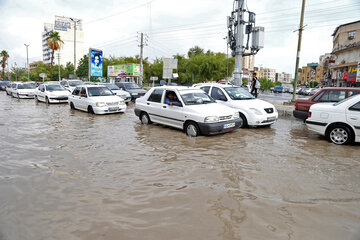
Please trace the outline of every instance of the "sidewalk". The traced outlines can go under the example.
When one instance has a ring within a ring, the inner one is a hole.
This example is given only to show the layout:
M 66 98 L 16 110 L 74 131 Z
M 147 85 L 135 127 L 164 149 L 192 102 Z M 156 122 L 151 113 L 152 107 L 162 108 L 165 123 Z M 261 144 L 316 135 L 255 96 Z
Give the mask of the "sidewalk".
M 289 117 L 294 118 L 293 115 L 294 105 L 285 105 L 282 103 L 272 103 L 276 108 L 278 112 L 280 118 L 281 117 L 287 118 Z

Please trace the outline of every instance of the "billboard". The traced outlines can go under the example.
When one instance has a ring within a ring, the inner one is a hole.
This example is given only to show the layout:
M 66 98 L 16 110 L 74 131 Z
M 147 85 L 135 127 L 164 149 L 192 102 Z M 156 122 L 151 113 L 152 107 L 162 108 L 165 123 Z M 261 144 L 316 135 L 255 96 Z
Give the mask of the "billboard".
M 55 22 L 54 27 L 55 30 L 66 31 L 71 28 L 71 23 L 69 18 L 59 17 L 56 16 L 55 18 Z
M 98 77 L 102 77 L 103 75 L 103 54 L 102 50 L 94 49 L 89 48 L 89 68 L 90 76 Z
M 140 64 L 137 64 L 132 63 L 128 64 L 123 64 L 108 66 L 108 70 L 107 75 L 108 77 L 127 76 L 140 76 Z

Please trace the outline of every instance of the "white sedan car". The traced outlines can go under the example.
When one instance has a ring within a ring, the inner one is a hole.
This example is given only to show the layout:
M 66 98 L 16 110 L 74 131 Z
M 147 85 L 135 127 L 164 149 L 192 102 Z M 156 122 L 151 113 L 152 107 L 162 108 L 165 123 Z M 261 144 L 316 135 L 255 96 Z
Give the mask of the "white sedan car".
M 67 90 L 57 82 L 48 82 L 46 83 L 40 84 L 38 88 L 35 89 L 35 100 L 44 102 L 48 104 L 51 103 L 67 103 L 69 92 L 68 90 Z
M 136 99 L 136 104 L 135 113 L 143 124 L 148 124 L 153 122 L 165 125 L 184 130 L 187 135 L 195 137 L 201 134 L 206 135 L 210 135 L 224 133 L 232 131 L 236 129 L 240 126 L 242 121 L 239 117 L 239 113 L 231 108 L 217 103 L 210 97 L 200 89 L 175 86 L 164 86 L 160 87 L 154 87 L 142 97 Z
M 360 142 L 360 95 L 355 95 L 345 99 L 337 103 L 318 103 L 311 106 L 309 112 L 308 119 L 306 120 L 306 124 L 309 130 L 320 134 L 325 136 L 332 142 L 339 145 L 352 143 L 353 142 Z
M 242 125 L 239 127 L 256 126 L 265 126 L 273 124 L 278 118 L 278 113 L 274 105 L 265 101 L 255 98 L 244 88 L 232 85 L 227 85 L 211 83 L 205 84 L 196 85 L 208 94 L 219 103 L 230 107 L 238 111 L 243 121 Z
M 94 114 L 103 114 L 114 113 L 125 112 L 126 108 L 126 105 L 124 101 L 121 97 L 117 96 L 110 90 L 107 87 L 99 85 L 83 85 L 81 86 L 77 86 L 69 97 L 68 101 L 71 109 L 76 109 L 88 112 Z
M 111 90 L 115 95 L 119 96 L 124 99 L 125 103 L 129 103 L 131 100 L 131 95 L 130 93 L 125 91 L 120 88 L 115 84 L 109 83 L 102 83 L 98 84 L 101 85 L 105 86 Z
M 31 83 L 15 83 L 12 92 L 12 96 L 18 98 L 34 98 L 35 91 L 36 87 L 35 84 Z

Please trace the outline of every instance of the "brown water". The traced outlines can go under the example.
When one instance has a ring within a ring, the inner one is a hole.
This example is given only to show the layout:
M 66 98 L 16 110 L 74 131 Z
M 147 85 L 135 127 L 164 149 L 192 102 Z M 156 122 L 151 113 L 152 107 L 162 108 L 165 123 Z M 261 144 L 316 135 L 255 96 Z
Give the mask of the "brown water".
M 156 125 L 142 126 L 133 112 L 134 105 L 130 104 L 125 114 L 96 116 L 78 111 L 71 111 L 67 105 L 47 105 L 29 100 L 13 99 L 0 92 L 0 240 L 83 239 L 137 239 L 302 239 L 360 239 L 360 151 L 359 144 L 351 146 L 337 146 L 328 142 L 322 137 L 308 132 L 302 122 L 289 119 L 281 119 L 270 128 L 250 129 L 241 129 L 225 135 L 191 138 L 177 130 Z

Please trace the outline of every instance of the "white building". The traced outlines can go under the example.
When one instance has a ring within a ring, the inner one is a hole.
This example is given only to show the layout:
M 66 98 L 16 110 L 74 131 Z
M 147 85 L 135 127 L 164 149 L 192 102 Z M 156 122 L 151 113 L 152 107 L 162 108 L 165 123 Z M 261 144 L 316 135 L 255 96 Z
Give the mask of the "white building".
M 60 37 L 64 44 L 62 44 L 60 51 L 56 51 L 54 55 L 54 64 L 58 64 L 58 53 L 60 56 L 60 64 L 65 66 L 67 62 L 74 63 L 74 23 L 71 19 L 67 17 L 55 16 L 55 20 L 54 24 L 48 23 L 44 23 L 44 30 L 42 34 L 43 60 L 44 64 L 50 64 L 51 58 L 51 50 L 47 44 L 46 39 L 50 33 L 50 32 L 55 31 L 59 32 Z M 79 61 L 86 53 L 84 46 L 84 35 L 82 25 L 82 21 L 78 19 L 73 19 L 76 23 L 76 57 L 77 67 Z
M 281 73 L 276 73 L 277 77 L 277 79 L 276 80 L 283 83 L 291 83 L 292 81 L 292 74 L 283 72 Z

